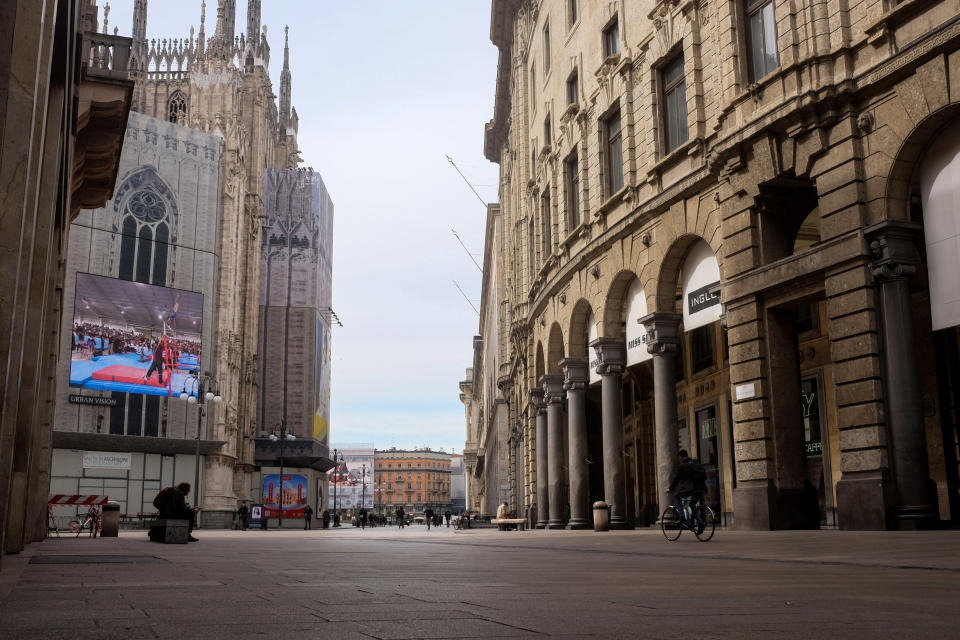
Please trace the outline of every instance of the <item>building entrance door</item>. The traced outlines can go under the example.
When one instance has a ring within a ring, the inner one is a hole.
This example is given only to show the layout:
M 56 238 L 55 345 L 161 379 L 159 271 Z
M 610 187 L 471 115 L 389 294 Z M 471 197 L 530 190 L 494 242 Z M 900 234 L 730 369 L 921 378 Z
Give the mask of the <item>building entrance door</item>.
M 801 385 L 801 394 L 804 436 L 803 444 L 807 486 L 816 491 L 819 516 L 819 520 L 822 526 L 827 523 L 827 495 L 825 481 L 825 456 L 824 435 L 821 427 L 820 386 L 818 376 L 802 378 Z
M 722 514 L 721 504 L 720 463 L 719 438 L 716 405 L 711 405 L 695 412 L 697 440 L 697 458 L 704 467 L 706 472 L 706 493 L 704 499 L 705 503 L 717 514 Z

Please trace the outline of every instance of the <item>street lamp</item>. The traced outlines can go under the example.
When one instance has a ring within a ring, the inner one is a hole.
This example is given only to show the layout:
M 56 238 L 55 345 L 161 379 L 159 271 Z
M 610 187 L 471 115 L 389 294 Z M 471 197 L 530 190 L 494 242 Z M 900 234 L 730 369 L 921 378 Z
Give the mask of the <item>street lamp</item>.
M 334 492 L 334 508 L 333 527 L 340 527 L 338 511 L 338 484 L 339 464 L 343 462 L 343 456 L 335 447 L 333 458 L 334 466 L 333 470 Z
M 201 426 L 202 420 L 205 413 L 205 406 L 208 401 L 218 404 L 223 400 L 218 391 L 210 391 L 217 388 L 215 377 L 209 371 L 200 376 L 196 369 L 189 373 L 179 396 L 182 401 L 198 405 L 198 413 L 195 455 L 195 475 L 194 486 L 195 496 L 194 500 L 195 506 L 199 506 L 199 494 Z
M 284 457 L 283 452 L 283 446 L 285 441 L 292 441 L 296 439 L 295 435 L 287 432 L 285 421 L 281 421 L 279 430 L 279 434 L 271 432 L 268 437 L 273 442 L 279 442 L 280 450 L 279 496 L 278 507 L 278 528 L 282 528 L 283 508 L 284 499 L 283 486 Z

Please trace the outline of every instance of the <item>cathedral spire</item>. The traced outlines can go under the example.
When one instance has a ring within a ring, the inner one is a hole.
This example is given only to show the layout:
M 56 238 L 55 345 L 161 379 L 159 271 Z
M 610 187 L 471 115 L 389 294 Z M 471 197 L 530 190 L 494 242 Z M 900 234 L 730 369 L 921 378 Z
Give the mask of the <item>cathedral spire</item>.
M 247 39 L 247 46 L 255 52 L 259 51 L 261 15 L 261 0 L 248 0 L 246 37 Z
M 197 51 L 198 57 L 203 57 L 206 46 L 205 23 L 206 3 L 204 0 L 201 5 L 201 12 L 200 25 L 197 46 Z
M 236 0 L 223 0 L 224 13 L 223 24 L 223 39 L 228 52 L 233 52 L 235 33 L 236 7 Z
M 289 50 L 288 35 L 289 27 L 285 26 L 284 62 L 280 78 L 280 96 L 279 115 L 281 130 L 285 133 L 290 121 L 291 105 L 291 74 L 289 66 Z
M 147 0 L 135 0 L 134 4 L 133 23 L 132 31 L 133 49 L 136 59 L 137 66 L 146 69 L 146 63 L 148 51 L 148 45 L 146 35 L 147 11 Z

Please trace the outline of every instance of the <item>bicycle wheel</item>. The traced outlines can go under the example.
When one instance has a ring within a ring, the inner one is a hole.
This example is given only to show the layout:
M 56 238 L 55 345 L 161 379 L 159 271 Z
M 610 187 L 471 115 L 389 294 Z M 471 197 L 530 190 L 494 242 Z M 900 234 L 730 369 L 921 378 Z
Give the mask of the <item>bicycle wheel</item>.
M 716 515 L 710 507 L 703 505 L 699 506 L 700 514 L 703 525 L 697 525 L 694 532 L 698 540 L 705 542 L 710 540 L 714 535 L 716 524 Z
M 661 527 L 664 537 L 669 541 L 674 541 L 678 539 L 683 529 L 682 519 L 675 506 L 671 505 L 665 509 L 661 516 Z

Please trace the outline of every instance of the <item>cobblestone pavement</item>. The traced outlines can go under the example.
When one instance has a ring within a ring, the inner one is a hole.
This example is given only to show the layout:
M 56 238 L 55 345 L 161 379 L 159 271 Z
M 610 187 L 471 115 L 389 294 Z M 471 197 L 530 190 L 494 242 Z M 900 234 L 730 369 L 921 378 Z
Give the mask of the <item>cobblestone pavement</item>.
M 119 539 L 55 539 L 29 546 L 26 555 L 5 557 L 0 579 L 0 638 L 220 638 L 275 637 L 356 639 L 541 637 L 662 638 L 955 638 L 960 620 L 960 532 L 889 533 L 821 531 L 756 533 L 719 531 L 711 543 L 699 543 L 686 532 L 677 543 L 666 542 L 658 531 L 595 532 L 545 531 L 511 532 L 413 528 L 321 531 L 198 531 L 201 541 L 187 546 L 148 543 L 144 532 L 124 532 Z

